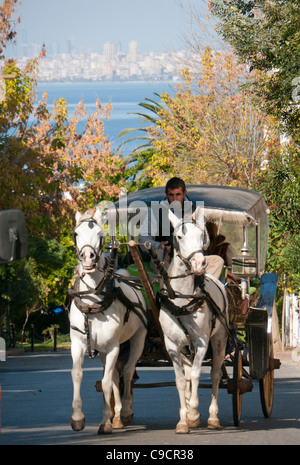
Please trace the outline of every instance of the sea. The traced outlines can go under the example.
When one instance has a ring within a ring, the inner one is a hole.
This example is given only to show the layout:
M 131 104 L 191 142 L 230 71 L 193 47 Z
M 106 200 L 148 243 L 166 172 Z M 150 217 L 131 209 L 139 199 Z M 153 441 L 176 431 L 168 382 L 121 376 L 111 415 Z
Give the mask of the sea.
M 103 107 L 110 101 L 112 108 L 111 114 L 109 120 L 104 119 L 104 130 L 111 144 L 112 150 L 117 151 L 122 143 L 127 139 L 136 136 L 144 134 L 137 132 L 120 138 L 119 136 L 122 131 L 129 128 L 139 128 L 144 127 L 136 113 L 152 113 L 139 105 L 142 102 L 146 103 L 146 98 L 161 103 L 160 99 L 156 94 L 162 94 L 167 92 L 172 96 L 175 92 L 175 81 L 128 81 L 116 82 L 101 81 L 99 82 L 72 82 L 70 83 L 38 82 L 38 98 L 40 100 L 45 90 L 48 95 L 47 101 L 49 110 L 53 110 L 53 102 L 61 98 L 65 98 L 68 105 L 68 114 L 71 118 L 79 102 L 82 99 L 86 108 L 87 115 L 79 124 L 77 129 L 79 132 L 83 131 L 89 114 L 93 113 L 96 109 L 96 100 L 98 97 Z M 121 146 L 122 155 L 126 157 L 136 146 L 141 144 L 141 141 L 131 141 Z

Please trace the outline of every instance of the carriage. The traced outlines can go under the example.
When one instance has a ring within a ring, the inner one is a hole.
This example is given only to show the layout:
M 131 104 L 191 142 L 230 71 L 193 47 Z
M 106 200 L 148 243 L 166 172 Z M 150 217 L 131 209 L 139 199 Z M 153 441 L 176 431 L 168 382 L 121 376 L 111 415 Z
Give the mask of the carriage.
M 226 348 L 222 363 L 222 376 L 218 383 L 218 388 L 226 389 L 232 395 L 233 419 L 235 427 L 240 424 L 243 393 L 252 391 L 254 381 L 258 381 L 259 385 L 262 410 L 265 417 L 270 417 L 273 405 L 274 370 L 280 368 L 280 361 L 274 358 L 273 341 L 273 317 L 276 313 L 275 298 L 278 277 L 272 273 L 264 273 L 268 243 L 268 216 L 267 209 L 263 196 L 256 192 L 239 188 L 203 185 L 187 185 L 188 201 L 192 211 L 200 211 L 205 225 L 212 223 L 216 225 L 219 235 L 226 237 L 226 244 L 230 244 L 234 252 L 229 265 L 225 263 L 219 281 L 204 273 L 198 282 L 198 290 L 193 293 L 192 303 L 196 309 L 205 303 L 226 335 Z M 133 288 L 142 290 L 148 319 L 146 342 L 143 351 L 136 364 L 137 371 L 140 366 L 172 366 L 172 361 L 166 346 L 159 314 L 162 305 L 171 311 L 167 303 L 168 299 L 175 298 L 172 288 L 174 281 L 170 281 L 168 273 L 149 243 L 139 243 L 137 232 L 142 221 L 153 206 L 160 208 L 161 201 L 165 198 L 164 187 L 159 187 L 140 190 L 122 198 L 108 209 L 108 215 L 114 215 L 114 225 L 118 224 L 120 236 L 127 236 L 122 242 L 127 248 L 128 255 L 122 260 L 122 268 L 126 268 L 126 273 L 120 275 L 116 257 L 121 244 L 116 241 L 114 235 L 110 252 L 107 253 L 109 273 L 123 283 Z M 169 386 L 176 383 L 154 383 L 145 385 L 138 382 L 138 376 L 133 376 L 132 389 Z M 227 309 L 226 319 L 214 301 L 211 285 L 217 290 Z M 201 366 L 212 366 L 212 349 L 209 345 Z M 188 345 L 181 355 L 187 361 L 194 356 Z M 120 356 L 117 364 L 122 383 L 122 370 L 125 363 Z M 96 382 L 97 391 L 103 390 L 102 382 Z M 173 319 L 178 323 L 182 318 L 177 314 Z M 199 383 L 198 387 L 204 388 L 213 386 Z M 186 314 L 192 309 L 185 305 Z M 92 313 L 88 308 L 86 314 Z M 125 262 L 130 256 L 130 262 Z M 187 260 L 181 260 L 187 265 Z
M 267 209 L 263 196 L 257 192 L 230 187 L 189 185 L 187 188 L 189 200 L 194 204 L 203 202 L 205 221 L 217 223 L 220 230 L 239 253 L 233 258 L 231 267 L 224 266 L 223 281 L 228 298 L 231 330 L 230 339 L 232 339 L 234 350 L 225 358 L 221 386 L 232 394 L 234 423 L 237 427 L 240 423 L 242 400 L 242 394 L 252 390 L 252 380 L 259 380 L 262 409 L 265 417 L 269 417 L 272 411 L 273 399 L 274 369 L 279 368 L 279 360 L 274 359 L 272 339 L 272 318 L 276 288 L 278 279 L 276 275 L 271 273 L 264 274 L 268 243 L 268 216 Z M 154 338 L 157 347 L 157 335 L 161 338 L 161 330 L 158 320 L 158 311 L 155 290 L 158 286 L 159 277 L 152 273 L 142 259 L 139 246 L 132 238 L 128 245 L 135 264 L 128 267 L 133 275 L 136 268 L 145 291 L 149 305 L 149 312 L 155 325 Z M 126 208 L 128 216 L 127 225 L 140 202 L 145 203 L 146 208 L 159 203 L 165 196 L 163 187 L 139 190 L 128 196 L 125 202 L 115 204 L 122 217 L 122 208 Z M 144 353 L 137 366 L 171 365 L 162 343 L 159 352 L 157 349 L 153 352 Z M 233 366 L 233 376 L 229 378 L 226 367 Z M 209 358 L 203 364 L 210 365 Z M 143 387 L 135 382 L 135 388 Z M 163 386 L 164 382 L 155 386 Z M 210 387 L 205 384 L 200 387 Z

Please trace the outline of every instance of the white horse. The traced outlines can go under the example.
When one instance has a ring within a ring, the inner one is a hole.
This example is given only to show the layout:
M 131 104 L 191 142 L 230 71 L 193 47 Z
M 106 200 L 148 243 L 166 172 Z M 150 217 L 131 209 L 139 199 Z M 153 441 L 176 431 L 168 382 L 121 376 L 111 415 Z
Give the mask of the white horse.
M 80 431 L 85 427 L 85 418 L 82 408 L 80 389 L 83 374 L 82 367 L 86 351 L 98 351 L 104 367 L 102 386 L 104 397 L 103 417 L 99 427 L 99 433 L 112 433 L 112 428 L 122 427 L 128 425 L 132 417 L 132 402 L 131 383 L 134 373 L 136 364 L 143 350 L 146 334 L 146 319 L 144 313 L 146 306 L 141 292 L 111 277 L 102 290 L 103 280 L 105 276 L 105 258 L 102 252 L 104 237 L 101 213 L 97 210 L 95 214 L 85 215 L 76 214 L 76 226 L 74 232 L 74 236 L 79 264 L 77 270 L 77 283 L 71 294 L 70 318 L 71 351 L 73 362 L 72 374 L 73 386 L 73 397 L 71 423 L 73 430 Z M 130 349 L 129 358 L 124 367 L 124 393 L 121 401 L 119 389 L 119 375 L 115 367 L 118 357 L 121 343 L 130 340 Z M 112 411 L 111 407 L 112 391 L 114 396 L 114 418 L 111 424 Z
M 165 345 L 174 366 L 176 381 L 180 402 L 180 420 L 176 427 L 176 433 L 188 433 L 190 428 L 200 427 L 200 415 L 198 411 L 198 388 L 202 364 L 210 340 L 213 351 L 213 361 L 211 373 L 212 383 L 212 399 L 209 409 L 208 428 L 220 428 L 218 417 L 218 406 L 217 401 L 219 384 L 221 377 L 228 334 L 226 329 L 219 319 L 214 317 L 210 308 L 205 301 L 201 306 L 201 299 L 195 285 L 199 276 L 204 278 L 205 290 L 211 295 L 221 311 L 224 321 L 228 322 L 227 311 L 227 300 L 223 286 L 217 279 L 205 272 L 206 260 L 203 251 L 208 247 L 209 241 L 205 226 L 199 217 L 201 210 L 197 209 L 193 216 L 193 220 L 179 220 L 173 212 L 169 211 L 169 218 L 174 228 L 173 238 L 174 242 L 174 257 L 168 269 L 168 273 L 172 287 L 175 292 L 176 299 L 161 299 L 160 322 L 164 335 Z M 190 346 L 191 350 L 194 354 L 193 361 L 188 364 L 183 354 L 186 346 Z

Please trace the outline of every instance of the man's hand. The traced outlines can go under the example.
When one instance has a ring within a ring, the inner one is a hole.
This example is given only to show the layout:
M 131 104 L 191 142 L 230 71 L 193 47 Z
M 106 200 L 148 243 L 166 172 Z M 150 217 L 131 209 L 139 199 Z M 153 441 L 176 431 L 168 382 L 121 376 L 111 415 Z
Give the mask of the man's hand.
M 164 253 L 170 254 L 171 252 L 171 244 L 170 246 L 169 241 L 164 241 L 160 243 L 159 248 L 160 249 L 162 249 L 166 252 Z

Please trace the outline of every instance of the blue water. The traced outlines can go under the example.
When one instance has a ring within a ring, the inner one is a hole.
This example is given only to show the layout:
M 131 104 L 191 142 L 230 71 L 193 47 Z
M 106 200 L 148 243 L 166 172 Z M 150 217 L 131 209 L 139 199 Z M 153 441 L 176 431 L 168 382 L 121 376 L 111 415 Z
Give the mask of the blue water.
M 145 97 L 161 103 L 159 98 L 155 93 L 161 94 L 165 92 L 173 94 L 175 85 L 172 82 L 163 81 L 159 82 L 106 82 L 84 83 L 39 83 L 38 86 L 39 99 L 45 90 L 49 96 L 47 100 L 49 109 L 53 109 L 53 101 L 61 98 L 65 98 L 68 104 L 69 117 L 72 116 L 79 101 L 83 99 L 88 115 L 96 110 L 96 100 L 98 96 L 103 108 L 108 101 L 112 106 L 110 121 L 104 120 L 104 128 L 109 140 L 110 140 L 112 149 L 116 150 L 125 139 L 133 136 L 129 135 L 120 139 L 118 136 L 124 129 L 142 127 L 140 118 L 133 114 L 135 112 L 147 113 L 145 109 L 139 106 L 139 102 L 145 102 Z M 132 142 L 123 146 L 121 150 L 124 155 L 128 154 L 139 142 Z M 79 123 L 78 130 L 83 131 L 87 117 L 86 119 Z

